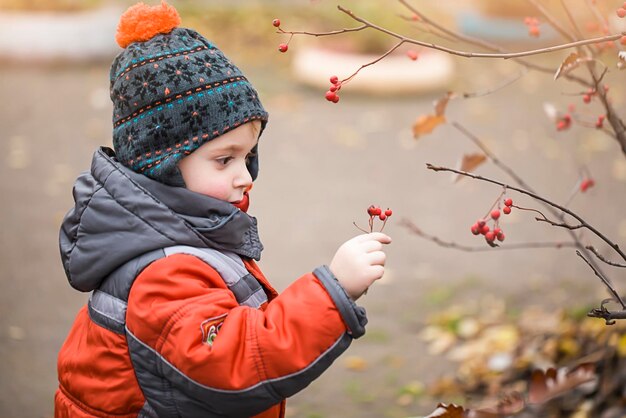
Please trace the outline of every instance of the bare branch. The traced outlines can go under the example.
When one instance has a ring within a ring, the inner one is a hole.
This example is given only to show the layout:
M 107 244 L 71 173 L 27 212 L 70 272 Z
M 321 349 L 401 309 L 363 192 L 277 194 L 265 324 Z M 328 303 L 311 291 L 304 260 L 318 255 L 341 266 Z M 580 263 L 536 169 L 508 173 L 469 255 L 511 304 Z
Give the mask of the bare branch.
M 623 301 L 617 292 L 613 287 L 608 279 L 598 272 L 594 267 L 582 254 L 579 250 L 576 250 L 576 254 L 585 261 L 586 264 L 591 268 L 594 273 L 606 286 L 609 290 L 615 300 L 619 302 L 624 310 L 626 310 L 626 306 L 625 306 Z M 607 323 L 608 325 L 608 320 Z
M 471 37 L 457 32 L 452 31 L 444 27 L 422 14 L 405 0 L 397 0 L 409 10 L 420 18 L 421 21 L 457 39 L 466 43 L 484 48 L 484 49 L 496 52 L 506 52 L 503 48 L 478 38 Z M 514 58 L 513 60 L 529 69 L 531 69 L 550 74 L 554 74 L 554 68 L 544 67 L 520 58 Z M 589 86 L 590 84 L 585 80 L 569 74 L 564 76 L 566 78 L 571 81 L 575 81 L 582 85 Z
M 583 228 L 586 226 L 582 224 L 576 225 L 570 225 L 564 222 L 562 223 L 555 222 L 548 219 L 544 217 L 545 218 L 539 218 L 537 217 L 534 219 L 540 222 L 545 222 L 557 227 L 562 227 L 567 229 L 572 230 Z
M 468 98 L 474 98 L 488 95 L 496 92 L 514 83 L 521 78 L 526 74 L 527 70 L 523 70 L 518 74 L 500 85 L 494 88 L 479 92 L 469 93 L 462 93 L 462 97 L 467 99 Z
M 606 299 L 602 301 L 600 308 L 596 308 L 591 310 L 587 315 L 588 317 L 601 318 L 605 320 L 607 325 L 611 325 L 615 324 L 615 319 L 626 319 L 626 309 L 619 311 L 609 311 L 603 306 L 609 302 L 613 299 Z
M 353 32 L 357 32 L 368 28 L 370 26 L 366 24 L 355 28 L 346 28 L 338 30 L 326 32 L 318 32 L 296 31 L 286 31 L 279 27 L 277 33 L 289 34 L 293 36 L 294 35 L 305 35 L 317 37 L 330 36 L 337 35 L 345 33 Z
M 576 40 L 575 36 L 570 33 L 543 7 L 540 3 L 535 0 L 527 0 L 528 3 L 532 4 L 554 28 L 566 39 L 570 40 L 572 42 Z
M 592 246 L 586 246 L 586 250 L 587 249 L 593 253 L 597 258 L 609 265 L 617 267 L 626 268 L 626 264 L 622 264 L 614 262 L 608 260 L 600 254 L 596 248 Z
M 445 167 L 437 166 L 427 163 L 427 168 L 434 171 L 446 171 L 488 182 L 516 191 L 548 204 L 573 217 L 604 241 L 612 248 L 626 261 L 626 254 L 620 249 L 618 245 L 614 243 L 594 227 L 588 223 L 578 215 L 570 210 L 547 199 L 527 190 L 508 185 L 504 183 L 485 177 L 466 172 Z
M 543 48 L 512 53 L 491 53 L 469 52 L 456 50 L 439 45 L 409 38 L 377 25 L 370 22 L 354 14 L 349 10 L 338 5 L 338 9 L 347 14 L 353 19 L 366 25 L 376 30 L 386 34 L 406 43 L 416 44 L 424 47 L 439 50 L 454 55 L 470 58 L 499 58 L 508 59 L 542 54 L 597 43 L 617 40 L 623 37 L 621 33 L 567 43 Z
M 376 63 L 380 61 L 386 57 L 398 48 L 404 43 L 404 41 L 400 41 L 390 49 L 386 52 L 374 60 L 368 63 L 362 65 L 351 75 L 345 79 L 340 82 L 345 83 L 349 82 L 352 78 L 353 78 L 363 69 Z
M 551 201 L 536 194 L 523 189 L 508 185 L 504 183 L 485 177 L 466 172 L 445 167 L 437 166 L 427 163 L 427 168 L 437 172 L 442 171 L 452 172 L 461 175 L 484 181 L 514 190 L 554 207 L 575 218 L 589 230 L 604 241 L 620 255 L 626 261 L 626 256 L 619 247 L 619 246 L 611 241 L 603 234 L 579 216 L 568 209 Z M 626 305 L 622 299 L 617 294 L 608 280 L 603 275 L 600 276 L 611 292 L 615 294 L 617 299 L 625 310 L 626 309 Z M 599 271 L 595 268 L 593 268 L 594 272 Z
M 567 247 L 572 248 L 576 247 L 575 243 L 567 242 L 534 242 L 510 244 L 503 246 L 495 245 L 495 247 L 477 246 L 468 246 L 455 243 L 456 242 L 445 241 L 433 235 L 423 232 L 418 226 L 408 219 L 402 219 L 400 225 L 405 227 L 414 234 L 425 239 L 433 242 L 441 247 L 455 249 L 467 252 L 478 252 L 493 251 L 494 247 L 500 250 L 528 249 L 549 248 L 554 248 L 558 249 Z

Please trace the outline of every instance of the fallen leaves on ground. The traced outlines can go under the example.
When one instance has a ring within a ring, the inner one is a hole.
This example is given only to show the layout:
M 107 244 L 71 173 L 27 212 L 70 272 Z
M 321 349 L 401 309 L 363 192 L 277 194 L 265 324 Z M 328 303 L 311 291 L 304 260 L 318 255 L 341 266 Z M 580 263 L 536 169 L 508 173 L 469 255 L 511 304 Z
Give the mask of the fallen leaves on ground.
M 626 320 L 611 326 L 605 325 L 603 321 L 556 309 L 550 311 L 530 306 L 514 318 L 499 309 L 500 314 L 494 315 L 494 309 L 484 305 L 480 310 L 456 306 L 431 317 L 421 333 L 421 338 L 428 343 L 430 352 L 446 357 L 459 365 L 454 376 L 444 376 L 431 384 L 428 389 L 429 395 L 439 400 L 469 398 L 474 407 L 439 404 L 430 417 L 454 418 L 458 417 L 477 418 L 548 416 L 597 417 L 606 418 L 626 416 L 626 344 Z

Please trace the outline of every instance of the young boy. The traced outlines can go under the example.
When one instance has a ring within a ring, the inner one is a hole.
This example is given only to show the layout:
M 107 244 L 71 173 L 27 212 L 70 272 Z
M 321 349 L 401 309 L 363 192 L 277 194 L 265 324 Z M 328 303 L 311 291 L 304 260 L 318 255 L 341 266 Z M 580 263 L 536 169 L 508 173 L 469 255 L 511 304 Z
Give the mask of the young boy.
M 74 188 L 75 206 L 63 221 L 60 236 L 61 257 L 70 284 L 78 290 L 92 292 L 87 305 L 80 312 L 58 356 L 59 387 L 55 397 L 55 417 L 284 417 L 285 399 L 309 385 L 361 334 L 367 321 L 364 310 L 353 303 L 384 273 L 385 254 L 381 249 L 392 240 L 382 233 L 363 234 L 343 243 L 328 266 L 322 266 L 296 280 L 279 296 L 255 265 L 263 248 L 257 235 L 256 219 L 247 214 L 248 192 L 258 172 L 258 139 L 268 119 L 255 91 L 239 70 L 213 45 L 193 30 L 180 28 L 177 11 L 163 2 L 160 6 L 133 5 L 121 18 L 116 39 L 124 49 L 116 58 L 111 69 L 111 97 L 114 104 L 114 151 L 103 147 L 95 152 L 90 172 L 79 176 Z

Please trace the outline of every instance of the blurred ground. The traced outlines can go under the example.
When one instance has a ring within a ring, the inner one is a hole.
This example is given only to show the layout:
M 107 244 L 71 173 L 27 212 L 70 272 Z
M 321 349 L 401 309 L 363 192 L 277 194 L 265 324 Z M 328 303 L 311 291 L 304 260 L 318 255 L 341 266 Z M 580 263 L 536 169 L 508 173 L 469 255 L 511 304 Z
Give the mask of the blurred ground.
M 323 92 L 310 90 L 294 83 L 285 58 L 275 53 L 267 61 L 240 65 L 259 91 L 272 118 L 261 140 L 261 172 L 252 196 L 251 214 L 259 218 L 261 237 L 266 247 L 260 266 L 280 291 L 300 275 L 330 260 L 337 246 L 358 232 L 351 222 L 367 225 L 366 207 L 375 203 L 395 211 L 385 230 L 395 239 L 388 249 L 388 273 L 360 302 L 369 312 L 368 334 L 360 340 L 326 374 L 289 402 L 290 417 L 403 417 L 431 412 L 439 399 L 420 398 L 410 403 L 397 401 L 404 388 L 418 382 L 427 385 L 452 367 L 440 357 L 429 354 L 417 335 L 428 315 L 455 304 L 506 299 L 511 312 L 536 304 L 548 308 L 576 308 L 597 302 L 606 296 L 599 282 L 571 249 L 528 250 L 468 253 L 442 248 L 412 235 L 398 224 L 404 217 L 443 239 L 480 247 L 482 241 L 470 235 L 469 226 L 486 212 L 501 190 L 469 179 L 453 185 L 448 175 L 425 170 L 426 162 L 454 167 L 462 154 L 477 149 L 452 126 L 441 126 L 431 135 L 417 141 L 412 140 L 410 126 L 417 116 L 431 111 L 436 94 L 418 97 L 368 97 L 343 91 L 340 104 L 334 105 L 323 100 Z M 76 313 L 89 296 L 72 290 L 67 283 L 58 256 L 57 238 L 60 221 L 72 204 L 71 187 L 76 176 L 88 167 L 95 147 L 110 144 L 110 106 L 108 96 L 108 62 L 90 64 L 50 65 L 5 65 L 0 68 L 0 139 L 4 149 L 0 162 L 3 230 L 0 243 L 0 417 L 50 417 L 56 381 L 56 356 Z M 488 96 L 450 103 L 447 119 L 458 121 L 479 136 L 541 194 L 563 203 L 577 180 L 583 163 L 596 179 L 596 187 L 574 200 L 571 208 L 619 243 L 626 241 L 626 173 L 623 156 L 614 142 L 593 129 L 557 133 L 543 114 L 542 105 L 547 99 L 564 107 L 572 100 L 582 109 L 582 100 L 562 94 L 579 92 L 575 86 L 553 81 L 550 75 L 528 74 L 514 85 Z M 511 63 L 460 60 L 450 90 L 477 91 L 492 89 L 518 73 Z M 536 223 L 530 214 L 515 213 L 503 220 L 507 243 L 566 240 L 567 233 Z M 607 77 L 617 109 L 623 104 L 624 93 L 613 70 Z M 494 166 L 480 167 L 480 173 L 509 181 Z M 522 206 L 539 207 L 527 198 L 511 195 Z M 624 289 L 624 273 L 610 275 Z M 589 106 L 582 111 L 594 118 Z M 230 55 L 237 63 L 239 51 Z

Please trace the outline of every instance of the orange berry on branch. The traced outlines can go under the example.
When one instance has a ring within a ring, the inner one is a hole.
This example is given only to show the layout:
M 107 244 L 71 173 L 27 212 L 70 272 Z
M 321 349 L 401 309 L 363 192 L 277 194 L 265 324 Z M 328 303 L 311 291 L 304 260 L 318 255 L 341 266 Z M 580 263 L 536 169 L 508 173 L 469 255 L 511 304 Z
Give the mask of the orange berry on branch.
M 538 26 L 530 26 L 528 31 L 529 35 L 535 37 L 539 37 L 540 35 L 540 30 Z

